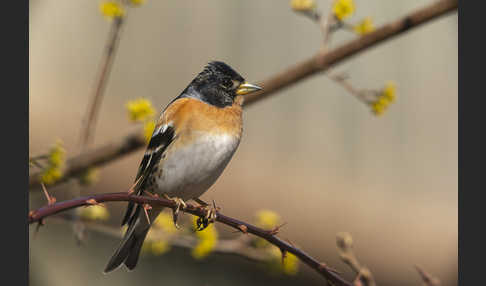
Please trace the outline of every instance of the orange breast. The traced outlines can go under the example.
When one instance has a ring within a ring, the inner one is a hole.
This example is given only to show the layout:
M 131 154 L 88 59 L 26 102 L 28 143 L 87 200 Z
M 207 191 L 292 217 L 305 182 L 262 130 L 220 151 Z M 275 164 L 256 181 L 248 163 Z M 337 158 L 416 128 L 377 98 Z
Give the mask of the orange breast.
M 165 111 L 160 121 L 161 124 L 172 122 L 175 129 L 175 135 L 184 138 L 184 142 L 177 143 L 184 145 L 193 140 L 195 136 L 199 136 L 200 132 L 204 132 L 215 135 L 219 134 L 223 134 L 240 137 L 242 132 L 242 106 L 241 108 L 242 99 L 238 97 L 233 105 L 223 108 L 219 108 L 203 102 L 199 100 L 190 98 L 181 98 L 172 103 Z

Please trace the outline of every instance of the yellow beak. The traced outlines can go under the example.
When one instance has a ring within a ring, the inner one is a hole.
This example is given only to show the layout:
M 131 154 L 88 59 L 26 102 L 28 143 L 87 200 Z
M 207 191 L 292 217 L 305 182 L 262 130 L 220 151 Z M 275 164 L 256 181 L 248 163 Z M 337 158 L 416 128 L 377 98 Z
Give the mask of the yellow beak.
M 261 90 L 262 88 L 256 85 L 251 84 L 247 82 L 245 82 L 241 84 L 240 85 L 236 91 L 236 94 L 239 95 L 246 95 L 255 91 Z

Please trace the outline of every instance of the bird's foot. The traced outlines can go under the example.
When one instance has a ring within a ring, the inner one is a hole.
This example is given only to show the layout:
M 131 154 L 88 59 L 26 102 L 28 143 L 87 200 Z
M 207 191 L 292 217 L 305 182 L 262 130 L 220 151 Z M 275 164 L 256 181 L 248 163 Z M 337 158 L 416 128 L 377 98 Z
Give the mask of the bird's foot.
M 213 200 L 213 205 L 211 206 L 203 201 L 198 199 L 196 200 L 195 198 L 195 201 L 201 204 L 201 201 L 203 206 L 202 208 L 206 211 L 206 215 L 205 216 L 201 216 L 197 219 L 196 224 L 196 229 L 197 231 L 201 231 L 208 227 L 210 223 L 212 223 L 216 220 L 219 209 L 215 204 Z
M 177 223 L 178 215 L 182 205 L 182 210 L 184 210 L 187 206 L 185 202 L 181 198 L 175 197 L 170 197 L 166 194 L 163 194 L 164 198 L 165 198 L 176 203 L 176 206 L 175 211 L 173 208 L 173 219 L 175 227 L 179 229 L 180 227 Z

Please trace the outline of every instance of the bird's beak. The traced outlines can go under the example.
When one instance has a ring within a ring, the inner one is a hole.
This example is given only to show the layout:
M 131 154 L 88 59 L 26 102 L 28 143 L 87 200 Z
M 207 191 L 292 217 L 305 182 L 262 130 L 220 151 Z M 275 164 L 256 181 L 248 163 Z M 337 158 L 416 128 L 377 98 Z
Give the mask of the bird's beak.
M 255 91 L 261 90 L 262 88 L 256 85 L 251 84 L 247 82 L 243 82 L 245 83 L 240 84 L 236 92 L 237 95 L 246 95 Z

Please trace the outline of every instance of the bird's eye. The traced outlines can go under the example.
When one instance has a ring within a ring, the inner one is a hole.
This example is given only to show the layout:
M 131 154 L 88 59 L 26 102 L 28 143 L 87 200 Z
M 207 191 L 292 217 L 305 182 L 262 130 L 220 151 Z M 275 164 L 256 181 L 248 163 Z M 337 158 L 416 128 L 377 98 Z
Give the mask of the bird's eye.
M 222 84 L 220 84 L 221 87 L 225 89 L 232 89 L 233 87 L 233 81 L 229 79 L 227 79 L 223 81 Z

